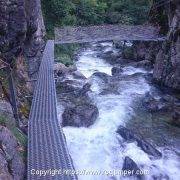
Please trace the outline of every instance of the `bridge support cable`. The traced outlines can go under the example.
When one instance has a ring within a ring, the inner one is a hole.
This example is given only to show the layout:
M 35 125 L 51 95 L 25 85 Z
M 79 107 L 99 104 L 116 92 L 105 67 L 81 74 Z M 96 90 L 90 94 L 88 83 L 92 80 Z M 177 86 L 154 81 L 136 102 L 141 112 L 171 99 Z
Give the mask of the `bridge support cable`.
M 39 75 L 34 92 L 33 100 L 30 114 L 28 130 L 28 180 L 76 180 L 78 176 L 71 174 L 67 173 L 74 171 L 73 163 L 67 149 L 67 147 L 64 135 L 59 123 L 58 122 L 56 104 L 56 93 L 54 75 L 53 69 L 54 57 L 54 41 L 48 41 L 45 48 L 41 64 L 39 71 Z M 39 170 L 43 170 L 47 172 L 46 176 L 40 176 L 38 173 Z

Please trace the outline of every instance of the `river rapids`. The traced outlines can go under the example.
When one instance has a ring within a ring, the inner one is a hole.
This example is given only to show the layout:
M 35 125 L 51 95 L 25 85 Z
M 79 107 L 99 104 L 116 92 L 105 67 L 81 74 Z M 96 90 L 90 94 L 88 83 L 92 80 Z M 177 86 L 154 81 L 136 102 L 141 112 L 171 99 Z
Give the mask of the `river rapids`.
M 99 77 L 93 75 L 93 73 L 98 72 L 106 73 L 111 76 L 111 72 L 112 66 L 102 58 L 97 57 L 97 53 L 100 50 L 96 49 L 99 43 L 94 43 L 80 53 L 78 59 L 75 63 L 78 71 L 82 73 L 87 79 L 85 81 L 92 83 L 89 95 L 93 102 L 97 107 L 99 111 L 99 115 L 95 123 L 88 128 L 80 127 L 81 128 L 69 127 L 64 127 L 63 130 L 65 134 L 69 151 L 73 161 L 76 170 L 85 170 L 92 173 L 98 172 L 96 174 L 78 175 L 79 180 L 110 180 L 108 179 L 119 180 L 130 179 L 134 180 L 138 178 L 134 176 L 124 176 L 121 174 L 112 173 L 122 169 L 125 156 L 130 157 L 137 165 L 141 169 L 141 173 L 145 173 L 143 179 L 148 180 L 154 179 L 161 180 L 180 180 L 180 175 L 179 171 L 180 165 L 178 154 L 172 147 L 155 146 L 162 154 L 162 158 L 158 159 L 151 157 L 147 154 L 139 147 L 137 146 L 136 142 L 126 142 L 116 131 L 120 125 L 128 128 L 133 122 L 135 116 L 137 120 L 137 111 L 135 107 L 141 100 L 144 95 L 154 89 L 153 85 L 147 82 L 143 75 L 147 74 L 152 72 L 143 69 L 130 66 L 124 66 L 122 72 L 124 77 L 140 73 L 139 75 L 131 79 L 125 78 L 120 80 L 118 89 L 118 93 L 115 93 L 101 94 L 104 85 L 102 81 Z M 111 42 L 100 43 L 104 47 L 101 53 L 104 53 L 110 50 L 115 52 L 116 50 Z M 63 111 L 63 107 L 60 101 L 58 103 L 58 110 L 60 121 Z M 145 124 L 148 120 L 145 115 L 143 124 Z M 103 174 L 106 170 L 110 174 Z

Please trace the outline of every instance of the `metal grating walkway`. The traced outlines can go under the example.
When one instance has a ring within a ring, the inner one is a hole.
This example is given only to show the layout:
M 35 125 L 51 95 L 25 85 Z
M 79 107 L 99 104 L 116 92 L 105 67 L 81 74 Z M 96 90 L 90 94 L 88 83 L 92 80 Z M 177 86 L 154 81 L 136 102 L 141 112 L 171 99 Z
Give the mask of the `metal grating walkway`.
M 35 175 L 35 170 L 60 170 L 58 169 L 73 170 L 74 168 L 70 156 L 68 153 L 67 147 L 64 135 L 60 126 L 58 122 L 56 104 L 56 91 L 55 87 L 53 67 L 54 59 L 54 41 L 51 40 L 47 42 L 44 52 L 39 72 L 39 76 L 34 93 L 32 105 L 30 115 L 29 121 L 28 138 L 28 180 L 68 180 L 77 179 L 76 175 L 71 175 L 67 176 L 58 174 L 54 176 L 50 175 L 43 176 Z
M 118 24 L 120 25 L 103 25 L 97 26 L 77 27 L 71 27 L 55 28 L 55 42 L 56 44 L 75 43 L 83 43 L 94 42 L 112 40 L 117 40 L 122 41 L 126 40 L 129 41 L 164 41 L 166 37 L 161 37 L 158 33 L 158 29 L 155 27 L 148 25 L 138 25 L 134 26 L 128 25 L 122 25 Z

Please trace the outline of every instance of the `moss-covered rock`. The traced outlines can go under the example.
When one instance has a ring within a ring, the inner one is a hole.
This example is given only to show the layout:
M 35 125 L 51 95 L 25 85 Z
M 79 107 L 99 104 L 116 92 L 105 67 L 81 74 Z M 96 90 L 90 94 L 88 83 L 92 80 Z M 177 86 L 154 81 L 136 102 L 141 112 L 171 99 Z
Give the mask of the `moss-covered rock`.
M 0 101 L 0 125 L 7 128 L 13 135 L 18 143 L 22 150 L 21 154 L 22 154 L 24 160 L 26 159 L 26 155 L 27 139 L 27 135 L 24 134 L 16 125 L 16 121 L 15 121 L 11 107 L 11 106 L 8 102 L 4 101 Z
M 23 161 L 23 159 L 20 154 L 24 150 L 20 144 L 18 142 L 15 137 L 9 129 L 5 127 L 0 125 L 0 167 L 1 165 L 0 179 L 17 179 L 22 180 L 24 179 L 25 171 L 25 164 Z

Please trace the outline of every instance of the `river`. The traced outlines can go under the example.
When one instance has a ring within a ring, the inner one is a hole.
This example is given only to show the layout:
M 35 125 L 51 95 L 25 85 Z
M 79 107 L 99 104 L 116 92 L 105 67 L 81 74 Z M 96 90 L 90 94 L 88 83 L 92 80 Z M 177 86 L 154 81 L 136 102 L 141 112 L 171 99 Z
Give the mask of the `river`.
M 152 123 L 146 122 L 150 116 L 144 110 L 141 114 L 138 108 L 138 104 L 140 104 L 142 99 L 146 93 L 152 91 L 155 87 L 144 78 L 144 75 L 152 72 L 143 69 L 130 66 L 125 66 L 122 73 L 125 78 L 120 80 L 118 83 L 117 93 L 114 92 L 105 94 L 101 93 L 106 85 L 99 77 L 92 75 L 96 72 L 102 72 L 111 76 L 111 72 L 112 66 L 102 58 L 97 57 L 97 53 L 99 53 L 98 44 L 95 43 L 90 46 L 81 52 L 76 62 L 76 66 L 79 72 L 81 72 L 87 79 L 83 81 L 91 82 L 91 92 L 88 93 L 94 104 L 98 107 L 99 115 L 95 123 L 88 128 L 82 127 L 78 128 L 72 127 L 64 127 L 63 130 L 65 134 L 69 151 L 73 161 L 76 170 L 87 170 L 90 172 L 101 172 L 101 175 L 79 175 L 79 180 L 88 180 L 131 179 L 137 179 L 133 176 L 128 176 L 118 175 L 110 176 L 102 174 L 104 171 L 121 170 L 123 166 L 124 158 L 127 156 L 131 158 L 138 166 L 141 170 L 148 173 L 144 177 L 144 179 L 151 180 L 151 179 L 164 180 L 168 179 L 175 180 L 179 180 L 180 176 L 179 171 L 180 163 L 176 147 L 158 145 L 154 139 L 158 139 L 159 142 L 163 136 L 154 138 L 155 134 L 145 134 L 144 137 L 149 139 L 162 154 L 162 158 L 158 159 L 149 156 L 134 142 L 127 142 L 116 132 L 119 126 L 133 127 L 133 123 L 136 122 L 135 127 L 141 131 L 141 127 L 143 123 L 142 131 L 146 123 L 151 125 L 146 126 L 151 129 L 152 129 Z M 104 53 L 110 50 L 116 51 L 111 42 L 101 43 L 104 47 L 101 53 Z M 60 101 L 58 102 L 58 109 L 59 117 L 61 118 L 63 108 Z M 166 129 L 162 129 L 160 133 L 166 133 Z M 172 140 L 173 142 L 177 140 L 169 137 L 169 141 Z M 139 75 L 133 77 L 134 73 Z M 168 131 L 173 131 L 173 128 Z M 153 127 L 154 128 L 160 128 L 159 127 Z M 126 77 L 133 76 L 130 78 Z

